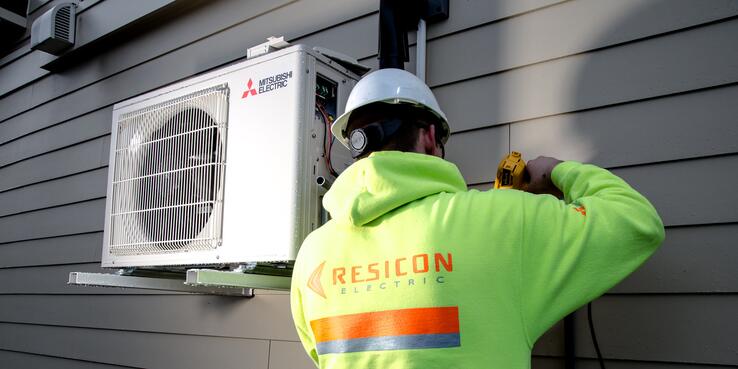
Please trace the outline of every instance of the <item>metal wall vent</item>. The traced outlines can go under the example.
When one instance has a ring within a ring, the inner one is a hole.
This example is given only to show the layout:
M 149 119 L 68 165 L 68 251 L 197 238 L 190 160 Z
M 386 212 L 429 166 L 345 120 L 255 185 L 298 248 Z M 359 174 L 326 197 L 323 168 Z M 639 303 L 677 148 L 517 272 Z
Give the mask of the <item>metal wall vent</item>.
M 70 31 L 72 26 L 73 20 L 71 17 L 73 6 L 62 6 L 57 12 L 54 17 L 54 36 L 58 39 L 64 40 L 68 40 L 73 44 L 73 39 L 72 35 Z
M 74 44 L 75 35 L 76 13 L 76 5 L 73 3 L 63 3 L 55 6 L 35 20 L 32 26 L 31 39 L 31 49 L 36 50 L 40 50 L 55 55 L 59 55 L 66 49 L 70 47 Z
M 222 214 L 225 165 L 225 149 L 228 106 L 228 86 L 220 85 L 122 115 L 118 119 L 111 194 L 110 225 L 110 252 L 114 255 L 145 255 L 216 249 L 222 242 Z

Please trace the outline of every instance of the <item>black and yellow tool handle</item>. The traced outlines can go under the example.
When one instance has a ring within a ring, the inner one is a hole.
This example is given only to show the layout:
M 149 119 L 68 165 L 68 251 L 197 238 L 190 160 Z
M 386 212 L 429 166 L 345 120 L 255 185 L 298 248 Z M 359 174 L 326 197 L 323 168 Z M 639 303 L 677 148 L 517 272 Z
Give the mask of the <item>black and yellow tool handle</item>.
M 513 150 L 512 152 L 503 159 L 498 166 L 494 187 L 496 189 L 523 189 L 525 185 L 525 162 L 522 158 L 522 154 Z

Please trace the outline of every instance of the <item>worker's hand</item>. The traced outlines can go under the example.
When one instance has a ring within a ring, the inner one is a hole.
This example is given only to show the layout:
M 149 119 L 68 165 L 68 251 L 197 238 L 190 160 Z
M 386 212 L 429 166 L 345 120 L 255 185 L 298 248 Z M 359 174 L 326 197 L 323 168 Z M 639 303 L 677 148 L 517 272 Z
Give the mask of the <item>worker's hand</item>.
M 551 174 L 555 166 L 563 161 L 550 157 L 541 156 L 527 162 L 525 170 L 525 182 L 526 184 L 523 189 L 524 191 L 536 194 L 550 194 L 555 196 L 560 199 L 563 199 L 563 193 L 556 187 L 552 181 Z

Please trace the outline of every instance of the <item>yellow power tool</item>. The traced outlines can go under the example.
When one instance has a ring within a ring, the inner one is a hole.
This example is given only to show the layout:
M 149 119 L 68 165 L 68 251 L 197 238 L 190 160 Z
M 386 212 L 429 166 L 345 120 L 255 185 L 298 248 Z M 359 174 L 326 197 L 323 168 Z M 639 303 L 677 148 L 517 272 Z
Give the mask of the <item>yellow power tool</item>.
M 525 182 L 525 163 L 520 152 L 513 151 L 501 161 L 498 167 L 494 187 L 496 189 L 523 189 Z

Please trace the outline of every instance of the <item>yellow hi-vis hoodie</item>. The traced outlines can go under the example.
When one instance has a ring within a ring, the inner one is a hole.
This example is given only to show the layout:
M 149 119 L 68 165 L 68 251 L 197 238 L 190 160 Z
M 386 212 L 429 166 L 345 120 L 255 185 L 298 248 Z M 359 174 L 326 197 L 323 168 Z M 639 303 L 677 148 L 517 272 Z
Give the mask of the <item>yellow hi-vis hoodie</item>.
M 542 333 L 570 312 L 608 290 L 641 265 L 664 239 L 664 226 L 652 205 L 622 180 L 604 169 L 568 161 L 555 166 L 551 178 L 565 195 L 565 202 L 548 195 L 535 195 L 515 190 L 469 191 L 456 165 L 433 156 L 399 152 L 377 152 L 353 164 L 338 178 L 323 200 L 333 219 L 309 235 L 301 247 L 293 273 L 291 296 L 292 315 L 300 338 L 308 354 L 320 368 L 412 368 L 513 369 L 530 367 L 531 348 Z

